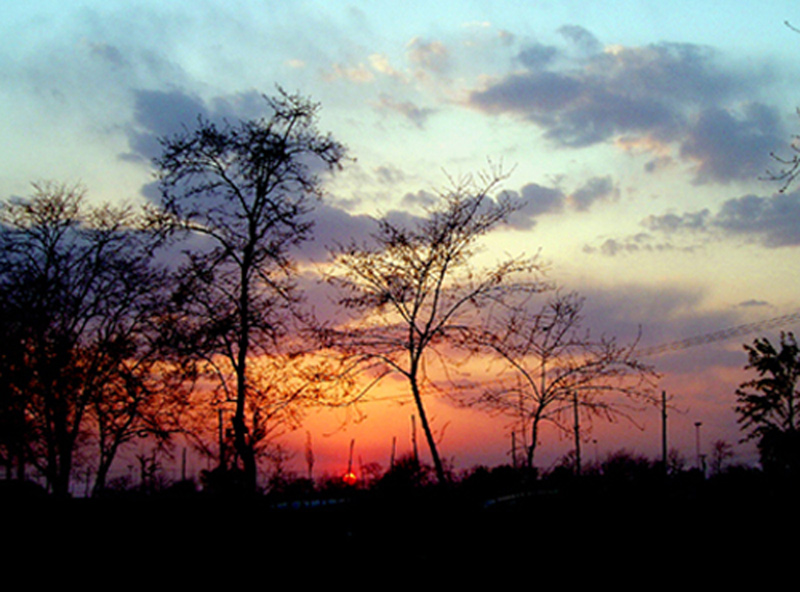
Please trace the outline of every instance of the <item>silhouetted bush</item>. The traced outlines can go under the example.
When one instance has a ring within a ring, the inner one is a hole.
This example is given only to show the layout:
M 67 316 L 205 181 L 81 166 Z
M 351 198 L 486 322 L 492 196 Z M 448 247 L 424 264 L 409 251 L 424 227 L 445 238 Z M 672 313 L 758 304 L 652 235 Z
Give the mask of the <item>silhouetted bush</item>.
M 308 499 L 314 496 L 317 492 L 313 480 L 306 478 L 302 478 L 289 474 L 281 474 L 280 476 L 270 480 L 268 494 L 271 499 L 288 500 L 297 500 Z
M 34 482 L 27 480 L 0 480 L 0 501 L 5 502 L 10 502 L 25 501 L 43 499 L 47 497 L 47 492 L 42 486 Z
M 656 471 L 653 463 L 645 456 L 631 452 L 625 449 L 621 449 L 609 454 L 606 459 L 601 465 L 601 469 L 602 475 L 605 481 L 615 483 L 632 483 L 636 482 L 649 481 Z
M 525 488 L 525 471 L 506 465 L 501 465 L 490 469 L 484 466 L 476 466 L 465 473 L 460 480 L 458 486 L 460 493 L 472 499 L 485 501 L 490 499 L 522 492 Z
M 198 492 L 196 483 L 191 479 L 183 479 L 169 485 L 165 488 L 162 494 L 164 497 L 177 498 L 191 497 L 195 496 Z
M 240 496 L 250 492 L 246 482 L 244 473 L 241 469 L 233 468 L 224 468 L 218 467 L 213 469 L 201 471 L 200 478 L 202 489 L 204 493 L 216 496 Z
M 394 464 L 377 483 L 376 489 L 384 492 L 389 491 L 394 492 L 405 491 L 424 488 L 432 483 L 432 468 L 420 462 L 412 455 L 405 455 L 397 459 Z

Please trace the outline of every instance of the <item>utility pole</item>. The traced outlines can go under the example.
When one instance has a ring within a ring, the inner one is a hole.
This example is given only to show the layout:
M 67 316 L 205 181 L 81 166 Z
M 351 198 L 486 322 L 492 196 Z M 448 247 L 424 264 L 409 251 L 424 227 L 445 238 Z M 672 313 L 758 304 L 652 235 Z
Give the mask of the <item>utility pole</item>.
M 344 483 L 349 486 L 356 486 L 358 482 L 358 478 L 353 471 L 353 454 L 355 442 L 355 439 L 351 439 L 348 462 L 347 470 L 343 478 Z
M 580 434 L 578 401 L 577 390 L 572 392 L 573 398 L 574 424 L 575 450 L 575 472 L 576 476 L 580 476 L 581 472 Z
M 701 461 L 700 433 L 700 429 L 703 423 L 697 420 L 694 424 L 696 431 L 696 462 L 698 470 L 702 470 Z
M 512 464 L 514 469 L 517 469 L 517 465 L 516 444 L 516 432 L 512 430 L 511 434 L 512 444 Z
M 307 465 L 308 473 L 308 477 L 309 481 L 313 481 L 313 474 L 314 456 L 313 452 L 311 436 L 310 431 L 307 431 L 306 445 L 305 450 L 305 457 Z
M 348 474 L 352 474 L 353 457 L 353 453 L 354 449 L 355 439 L 351 439 L 350 447 L 349 451 L 349 455 L 347 471 Z
M 665 477 L 668 473 L 668 447 L 667 424 L 667 404 L 666 391 L 662 390 L 662 409 L 661 413 L 662 417 L 662 464 Z

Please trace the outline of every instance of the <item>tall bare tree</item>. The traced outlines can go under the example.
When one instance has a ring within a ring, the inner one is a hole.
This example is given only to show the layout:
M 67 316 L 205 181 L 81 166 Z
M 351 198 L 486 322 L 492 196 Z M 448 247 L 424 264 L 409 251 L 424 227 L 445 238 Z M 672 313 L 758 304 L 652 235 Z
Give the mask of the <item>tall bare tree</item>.
M 486 325 L 469 336 L 469 343 L 475 351 L 494 355 L 501 361 L 496 380 L 482 390 L 473 404 L 511 417 L 521 429 L 527 448 L 527 466 L 533 468 L 542 422 L 551 422 L 566 432 L 575 427 L 570 424 L 576 409 L 589 419 L 596 416 L 613 419 L 627 413 L 625 404 L 613 398 L 615 394 L 624 396 L 629 400 L 651 401 L 654 375 L 653 369 L 635 358 L 635 342 L 627 345 L 618 344 L 615 339 L 603 337 L 595 338 L 582 328 L 582 311 L 584 300 L 575 293 L 557 294 L 549 297 L 541 308 L 531 310 L 532 303 L 525 303 L 502 309 L 489 319 Z
M 257 445 L 263 432 L 255 396 L 264 390 L 258 388 L 251 358 L 257 355 L 275 355 L 277 344 L 286 336 L 296 300 L 292 248 L 308 238 L 311 227 L 308 215 L 321 191 L 321 182 L 314 168 L 339 168 L 346 154 L 343 145 L 316 130 L 319 105 L 281 90 L 277 97 L 265 98 L 268 118 L 219 124 L 200 118 L 195 128 L 162 140 L 163 154 L 156 160 L 162 193 L 158 222 L 165 231 L 189 233 L 195 240 L 180 271 L 181 287 L 174 296 L 174 312 L 184 338 L 182 348 L 187 357 L 202 361 L 219 387 L 223 400 L 233 404 L 232 420 L 234 448 L 242 464 L 246 489 L 255 490 L 257 473 Z
M 542 287 L 535 279 L 541 268 L 536 258 L 510 259 L 488 268 L 479 268 L 474 260 L 481 239 L 498 226 L 518 205 L 502 195 L 497 201 L 489 194 L 498 189 L 504 177 L 499 170 L 453 182 L 452 187 L 439 193 L 437 203 L 412 228 L 385 218 L 377 220 L 377 231 L 372 235 L 370 244 L 351 243 L 333 249 L 334 267 L 330 280 L 342 290 L 341 304 L 358 314 L 354 322 L 336 327 L 328 333 L 330 345 L 343 352 L 354 368 L 370 372 L 375 382 L 390 374 L 398 374 L 406 379 L 428 444 L 438 481 L 446 482 L 446 475 L 424 401 L 434 385 L 426 370 L 428 360 L 434 355 L 447 364 L 447 343 L 454 344 L 465 328 L 474 324 L 482 307 L 491 302 L 501 301 L 516 293 L 538 291 Z

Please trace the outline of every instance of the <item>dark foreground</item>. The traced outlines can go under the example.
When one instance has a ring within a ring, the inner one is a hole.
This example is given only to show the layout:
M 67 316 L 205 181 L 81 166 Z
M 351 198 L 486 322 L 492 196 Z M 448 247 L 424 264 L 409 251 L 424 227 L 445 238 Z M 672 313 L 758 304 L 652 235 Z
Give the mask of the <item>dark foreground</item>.
M 516 569 L 530 575 L 559 573 L 572 582 L 613 572 L 622 580 L 633 575 L 693 572 L 715 565 L 726 573 L 765 561 L 776 562 L 786 552 L 796 557 L 797 497 L 795 489 L 674 491 L 656 489 L 603 491 L 574 487 L 483 499 L 437 490 L 380 496 L 355 494 L 310 502 L 194 496 L 183 497 L 51 500 L 4 499 L 6 566 L 34 565 L 93 573 L 95 577 L 140 577 L 155 568 L 163 575 L 235 574 L 240 571 L 293 569 L 307 575 L 325 567 L 382 568 L 388 577 L 407 577 L 422 569 L 507 573 Z

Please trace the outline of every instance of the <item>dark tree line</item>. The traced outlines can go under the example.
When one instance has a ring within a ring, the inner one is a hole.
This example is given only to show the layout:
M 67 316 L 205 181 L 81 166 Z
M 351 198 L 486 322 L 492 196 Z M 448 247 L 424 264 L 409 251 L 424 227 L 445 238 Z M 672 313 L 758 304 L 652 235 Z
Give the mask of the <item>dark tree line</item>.
M 138 432 L 156 432 L 152 404 L 161 386 L 151 380 L 156 358 L 154 317 L 162 305 L 163 272 L 151 264 L 151 236 L 136 229 L 136 221 L 130 210 L 87 206 L 82 189 L 50 184 L 36 185 L 31 199 L 6 202 L 0 211 L 0 291 L 4 340 L 0 360 L 0 382 L 2 390 L 2 446 L 7 475 L 15 470 L 18 477 L 24 477 L 29 466 L 44 476 L 55 495 L 67 495 L 76 457 L 88 442 L 97 448 L 97 487 L 101 488 L 118 448 Z
M 258 456 L 277 425 L 294 422 L 297 401 L 313 398 L 322 366 L 305 366 L 296 360 L 308 347 L 297 335 L 307 321 L 299 311 L 292 248 L 308 238 L 312 226 L 308 215 L 320 193 L 317 165 L 337 169 L 345 155 L 344 146 L 315 129 L 319 105 L 282 91 L 275 98 L 266 98 L 267 118 L 230 124 L 198 120 L 196 128 L 162 140 L 162 155 L 155 160 L 162 198 L 144 213 L 87 206 L 82 190 L 49 184 L 36 185 L 32 197 L 5 202 L 0 213 L 0 286 L 2 302 L 0 321 L 6 339 L 0 354 L 0 445 L 7 474 L 25 478 L 30 467 L 43 477 L 54 494 L 67 496 L 76 459 L 96 446 L 95 492 L 103 489 L 108 471 L 121 447 L 138 436 L 156 435 L 163 440 L 178 431 L 211 452 L 206 432 L 215 411 L 226 411 L 231 427 L 233 453 L 226 456 L 222 436 L 216 454 L 222 468 L 241 468 L 244 489 L 255 491 Z M 183 259 L 168 271 L 153 263 L 158 248 L 174 254 L 180 247 Z M 199 417 L 196 393 L 211 391 L 212 400 Z
M 0 211 L 0 323 L 5 339 L 0 348 L 0 452 L 8 477 L 26 478 L 31 470 L 58 496 L 67 496 L 77 461 L 93 459 L 95 494 L 104 491 L 109 470 L 122 448 L 145 436 L 164 446 L 178 432 L 218 462 L 220 476 L 235 474 L 242 491 L 256 492 L 259 461 L 276 435 L 299 424 L 304 406 L 334 399 L 337 405 L 355 401 L 382 377 L 398 372 L 405 380 L 420 417 L 439 483 L 448 479 L 424 400 L 444 388 L 431 369 L 447 365 L 457 349 L 467 356 L 492 352 L 530 382 L 529 408 L 524 420 L 536 430 L 539 420 L 556 417 L 568 394 L 582 391 L 582 408 L 612 414 L 614 405 L 602 393 L 647 394 L 625 378 L 649 371 L 633 359 L 633 349 L 604 339 L 582 343 L 574 325 L 566 323 L 567 345 L 583 365 L 566 365 L 555 349 L 533 370 L 524 370 L 541 353 L 513 340 L 541 340 L 547 349 L 552 332 L 546 313 L 528 310 L 530 297 L 546 289 L 538 258 L 511 258 L 487 268 L 474 264 L 481 240 L 520 206 L 498 191 L 505 176 L 498 170 L 456 181 L 423 216 L 404 225 L 380 218 L 368 243 L 345 242 L 331 249 L 331 282 L 341 290 L 339 304 L 349 313 L 322 327 L 302 305 L 295 248 L 312 235 L 311 212 L 322 191 L 318 172 L 339 170 L 347 154 L 343 145 L 316 129 L 319 106 L 304 97 L 281 92 L 266 101 L 267 118 L 222 124 L 200 118 L 192 129 L 162 139 L 162 154 L 155 161 L 161 199 L 143 211 L 88 206 L 81 189 L 52 184 L 35 185 L 32 197 L 7 201 Z M 491 311 L 511 314 L 511 335 L 491 323 Z M 503 406 L 515 389 L 493 393 Z M 532 378 L 547 365 L 547 380 Z

